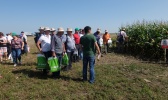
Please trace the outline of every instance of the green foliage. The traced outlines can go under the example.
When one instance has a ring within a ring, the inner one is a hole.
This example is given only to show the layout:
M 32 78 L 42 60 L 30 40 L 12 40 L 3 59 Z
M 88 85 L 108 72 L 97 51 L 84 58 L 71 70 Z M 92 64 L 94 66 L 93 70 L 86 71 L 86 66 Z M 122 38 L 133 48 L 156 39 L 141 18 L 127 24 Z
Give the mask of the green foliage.
M 167 39 L 168 37 L 168 22 L 157 21 L 149 22 L 145 21 L 139 22 L 138 20 L 138 22 L 131 24 L 133 25 L 128 25 L 125 27 L 127 35 L 129 36 L 129 42 L 128 46 L 130 53 L 134 55 L 138 55 L 144 58 L 157 59 L 161 59 L 163 56 L 163 49 L 162 49 L 160 44 L 162 39 Z

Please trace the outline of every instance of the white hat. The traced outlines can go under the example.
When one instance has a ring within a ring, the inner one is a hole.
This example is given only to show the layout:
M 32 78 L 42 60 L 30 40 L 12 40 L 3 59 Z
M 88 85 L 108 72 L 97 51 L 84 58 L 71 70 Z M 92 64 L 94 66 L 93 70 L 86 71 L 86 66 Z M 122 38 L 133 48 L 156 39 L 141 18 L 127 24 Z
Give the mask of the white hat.
M 72 28 L 67 28 L 67 33 L 68 31 L 72 32 L 73 31 Z
M 44 30 L 44 27 L 40 27 L 39 30 Z
M 97 31 L 100 32 L 101 32 L 100 28 L 98 28 Z
M 59 29 L 58 27 L 58 32 L 64 32 L 64 30 L 61 26 Z
M 50 28 L 49 27 L 45 27 L 44 30 L 45 31 L 50 31 Z
M 105 32 L 108 32 L 108 30 L 105 30 Z
M 52 31 L 52 32 L 57 30 L 53 29 L 55 28 L 51 28 L 50 31 Z

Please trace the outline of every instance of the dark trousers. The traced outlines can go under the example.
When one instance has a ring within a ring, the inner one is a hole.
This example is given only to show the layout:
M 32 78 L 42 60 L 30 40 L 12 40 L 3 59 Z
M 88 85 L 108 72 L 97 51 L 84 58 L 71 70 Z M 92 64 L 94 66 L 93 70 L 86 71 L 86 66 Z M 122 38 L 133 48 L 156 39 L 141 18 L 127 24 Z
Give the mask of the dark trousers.
M 47 61 L 48 61 L 48 58 L 52 56 L 52 52 L 50 51 L 46 52 L 43 52 L 44 55 Z M 49 70 L 49 65 L 47 63 L 47 69 L 43 69 L 43 74 L 47 74 L 47 70 Z
M 105 49 L 105 53 L 106 55 L 109 51 L 109 44 L 107 42 L 106 44 L 104 44 Z
M 11 53 L 11 46 L 8 42 L 7 47 L 7 57 L 8 55 L 8 58 Z

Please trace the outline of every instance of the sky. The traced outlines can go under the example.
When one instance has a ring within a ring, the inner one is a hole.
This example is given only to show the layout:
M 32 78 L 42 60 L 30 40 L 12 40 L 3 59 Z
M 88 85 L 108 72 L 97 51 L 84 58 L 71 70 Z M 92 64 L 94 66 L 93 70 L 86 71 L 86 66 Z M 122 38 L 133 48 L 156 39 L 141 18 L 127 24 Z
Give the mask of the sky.
M 108 30 L 110 34 L 111 33 L 118 32 L 119 28 L 119 27 L 127 25 L 135 22 L 139 20 L 140 21 L 144 20 L 149 21 L 158 20 L 167 21 L 168 17 L 168 11 L 167 13 L 168 5 L 167 7 L 168 1 L 168 0 L 0 0 L 0 31 L 4 33 L 14 32 L 19 33 L 22 31 L 29 32 L 37 32 L 39 27 L 41 26 L 53 28 L 57 29 L 59 27 L 63 27 L 65 31 L 68 27 L 73 29 L 77 27 L 79 28 L 83 28 L 86 26 L 91 26 L 92 30 L 92 32 L 95 32 L 97 28 L 100 28 L 102 33 L 106 30 Z

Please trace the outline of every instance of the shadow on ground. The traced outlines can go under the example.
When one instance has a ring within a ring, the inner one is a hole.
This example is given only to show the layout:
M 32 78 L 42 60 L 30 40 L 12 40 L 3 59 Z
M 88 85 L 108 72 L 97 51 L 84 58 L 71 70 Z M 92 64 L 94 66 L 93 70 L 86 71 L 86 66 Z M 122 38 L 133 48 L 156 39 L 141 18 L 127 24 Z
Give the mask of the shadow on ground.
M 45 80 L 50 78 L 51 79 L 61 79 L 66 81 L 70 81 L 70 80 L 78 82 L 82 82 L 84 81 L 80 78 L 73 78 L 61 75 L 59 78 L 53 78 L 52 75 L 48 74 L 50 75 L 44 75 L 42 72 L 42 70 L 35 70 L 25 69 L 21 69 L 19 70 L 15 70 L 11 72 L 14 74 L 20 74 L 21 73 L 29 77 L 30 78 L 44 79 Z

